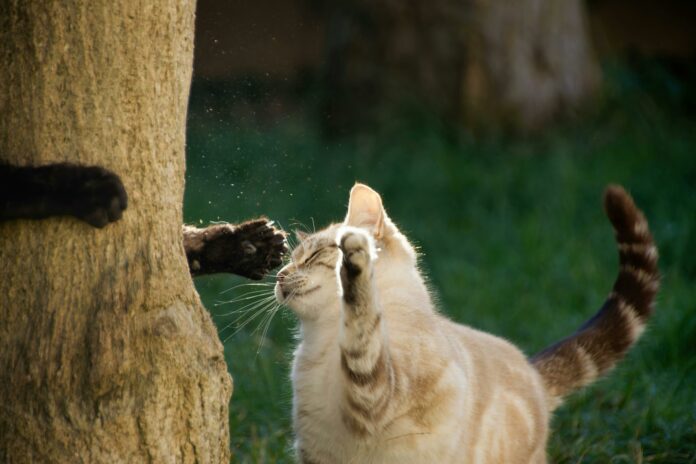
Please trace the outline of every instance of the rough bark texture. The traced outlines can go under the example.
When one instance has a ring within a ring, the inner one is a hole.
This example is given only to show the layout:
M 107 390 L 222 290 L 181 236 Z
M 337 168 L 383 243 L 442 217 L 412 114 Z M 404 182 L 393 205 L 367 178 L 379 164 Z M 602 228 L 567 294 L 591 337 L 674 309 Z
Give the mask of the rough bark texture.
M 191 77 L 194 1 L 156 0 L 141 2 L 134 0 L 0 0 L 0 155 L 5 162 L 22 165 L 66 161 L 103 166 L 119 174 L 129 194 L 129 206 L 120 221 L 99 230 L 72 218 L 6 222 L 0 225 L 0 462 L 223 462 L 228 460 L 228 402 L 232 388 L 217 333 L 192 284 L 181 240 L 186 105 Z
M 407 2 L 395 0 L 353 0 L 338 2 L 326 2 L 330 17 L 325 109 L 328 129 L 335 132 L 371 121 L 380 110 L 406 100 L 427 103 L 446 117 L 462 121 L 471 127 L 508 127 L 524 130 L 540 128 L 557 116 L 573 112 L 595 94 L 599 81 L 598 67 L 591 47 L 582 0 L 520 0 L 513 2 L 501 0 L 437 0 L 430 2 Z

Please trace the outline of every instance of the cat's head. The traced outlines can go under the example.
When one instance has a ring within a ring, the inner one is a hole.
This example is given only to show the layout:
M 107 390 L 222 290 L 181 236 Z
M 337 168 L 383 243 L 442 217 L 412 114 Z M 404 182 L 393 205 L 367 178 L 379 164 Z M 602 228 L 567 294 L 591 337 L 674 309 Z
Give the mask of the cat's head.
M 288 306 L 302 319 L 316 319 L 331 313 L 337 314 L 340 307 L 340 292 L 339 264 L 342 258 L 341 252 L 338 246 L 338 241 L 347 227 L 359 228 L 372 237 L 376 259 L 373 264 L 376 282 L 399 280 L 387 278 L 413 273 L 416 269 L 416 254 L 413 248 L 388 217 L 379 194 L 366 185 L 356 184 L 351 190 L 347 215 L 342 223 L 331 225 L 324 229 L 312 234 L 297 233 L 298 243 L 291 255 L 291 262 L 279 271 L 275 290 L 275 294 L 278 301 Z

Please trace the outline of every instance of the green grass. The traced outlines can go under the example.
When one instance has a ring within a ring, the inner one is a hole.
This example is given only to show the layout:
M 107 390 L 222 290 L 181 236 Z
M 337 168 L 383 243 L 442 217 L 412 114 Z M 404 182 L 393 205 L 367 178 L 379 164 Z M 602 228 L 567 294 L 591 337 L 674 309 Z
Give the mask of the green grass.
M 639 95 L 618 108 L 614 105 L 580 127 L 557 128 L 541 136 L 518 141 L 496 138 L 474 139 L 462 134 L 454 138 L 448 131 L 420 118 L 383 127 L 374 134 L 340 142 L 324 142 L 309 123 L 291 119 L 263 128 L 230 122 L 208 115 L 193 114 L 189 129 L 185 215 L 188 222 L 234 221 L 265 214 L 289 229 L 295 221 L 319 227 L 344 216 L 348 190 L 357 179 L 382 192 L 388 213 L 422 252 L 422 266 L 439 298 L 441 310 L 456 320 L 507 338 L 530 354 L 566 335 L 594 313 L 608 293 L 617 270 L 612 231 L 601 210 L 600 196 L 606 183 L 619 182 L 628 188 L 647 215 L 660 249 L 663 285 L 651 327 L 626 360 L 605 380 L 571 397 L 555 416 L 549 450 L 552 463 L 696 463 L 696 122 L 663 112 L 655 101 Z M 197 287 L 219 328 L 235 387 L 230 409 L 231 445 L 236 462 L 292 462 L 288 368 L 293 348 L 295 320 L 286 310 L 277 314 L 264 340 L 252 332 L 254 324 L 232 336 L 230 311 L 242 304 L 215 304 L 239 295 L 243 290 L 222 291 L 244 282 L 230 276 L 197 279 Z

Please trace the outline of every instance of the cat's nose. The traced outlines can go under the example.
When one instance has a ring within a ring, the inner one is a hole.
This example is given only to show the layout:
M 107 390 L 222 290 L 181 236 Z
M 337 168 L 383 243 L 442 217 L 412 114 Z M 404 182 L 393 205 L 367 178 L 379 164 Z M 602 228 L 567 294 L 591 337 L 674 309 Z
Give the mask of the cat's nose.
M 277 280 L 282 283 L 289 274 L 289 272 L 288 268 L 282 268 L 277 274 Z

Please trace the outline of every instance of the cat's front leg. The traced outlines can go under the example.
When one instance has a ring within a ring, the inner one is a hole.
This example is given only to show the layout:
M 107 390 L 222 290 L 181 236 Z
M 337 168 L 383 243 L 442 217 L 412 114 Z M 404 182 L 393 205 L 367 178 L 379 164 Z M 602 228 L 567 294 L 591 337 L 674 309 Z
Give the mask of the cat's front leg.
M 342 326 L 339 340 L 341 353 L 341 368 L 345 390 L 345 397 L 341 408 L 342 420 L 348 431 L 358 437 L 364 437 L 375 434 L 383 423 L 394 392 L 395 378 L 383 325 L 384 323 L 374 283 L 373 264 L 376 254 L 370 237 L 360 229 L 346 229 L 339 239 L 339 245 L 343 255 L 340 274 L 343 297 Z

